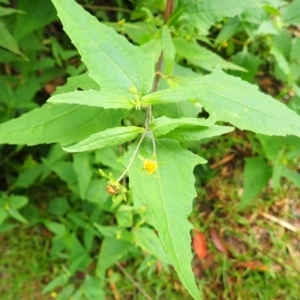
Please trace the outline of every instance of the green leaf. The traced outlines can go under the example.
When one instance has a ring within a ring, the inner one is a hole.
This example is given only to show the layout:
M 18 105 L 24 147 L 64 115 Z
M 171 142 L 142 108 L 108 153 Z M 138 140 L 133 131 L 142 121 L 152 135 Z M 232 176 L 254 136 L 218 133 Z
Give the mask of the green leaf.
M 9 198 L 9 204 L 12 208 L 17 209 L 19 209 L 23 207 L 28 204 L 29 199 L 27 197 L 23 196 L 15 195 L 11 195 Z
M 164 24 L 162 31 L 162 45 L 163 57 L 165 65 L 165 73 L 166 75 L 170 75 L 172 72 L 174 62 L 175 58 L 175 54 L 176 54 L 174 45 L 172 40 L 171 35 L 167 26 L 165 25 Z
M 25 14 L 18 14 L 16 23 L 15 32 L 15 36 L 17 40 L 19 40 L 31 33 L 37 29 L 41 28 L 48 24 L 57 19 L 56 13 L 51 1 L 29 0 L 18 0 L 18 9 L 25 12 Z
M 170 18 L 169 23 L 171 23 L 176 20 L 180 16 L 182 18 L 184 14 L 188 14 L 185 19 L 195 26 L 198 27 L 201 32 L 204 33 L 209 29 L 211 25 L 220 20 L 224 17 L 233 17 L 241 13 L 251 7 L 253 7 L 258 4 L 253 0 L 238 0 L 240 1 L 232 0 L 223 1 L 215 0 L 208 0 L 204 1 L 194 0 L 180 0 L 177 8 L 174 13 Z
M 283 22 L 289 25 L 299 25 L 300 21 L 300 0 L 295 0 L 283 9 L 282 10 L 282 18 Z
M 84 281 L 82 285 L 81 284 L 81 289 L 82 289 L 84 294 L 87 299 L 88 300 L 96 300 L 94 299 L 100 300 L 104 300 L 106 299 L 105 294 L 101 287 L 103 283 L 101 279 L 97 278 L 94 278 L 87 274 L 84 279 Z
M 2 47 L 16 54 L 21 56 L 26 60 L 28 61 L 28 58 L 22 54 L 20 50 L 16 40 L 4 26 L 1 22 L 0 25 L 0 47 Z
M 66 212 L 70 210 L 70 206 L 68 202 L 67 198 L 63 197 L 57 197 L 55 198 L 50 200 L 47 205 L 47 211 L 57 216 L 62 217 Z
M 163 262 L 170 264 L 170 259 L 168 255 L 164 249 L 161 242 L 158 237 L 154 230 L 146 227 L 138 227 L 133 231 L 135 239 L 136 245 L 140 247 L 145 251 L 152 255 Z
M 10 209 L 7 211 L 10 216 L 15 219 L 19 221 L 20 222 L 24 223 L 25 224 L 29 222 L 20 214 L 18 210 L 12 209 Z
M 182 142 L 195 141 L 216 136 L 219 136 L 226 133 L 232 132 L 234 129 L 234 127 L 224 126 L 215 125 L 208 127 L 200 126 L 197 128 L 194 126 L 181 126 L 170 132 L 166 135 L 166 137 L 174 139 L 176 139 Z
M 156 230 L 158 231 L 159 237 L 169 257 L 183 284 L 190 293 L 195 299 L 199 299 L 199 292 L 195 283 L 194 276 L 190 265 L 192 257 L 190 245 L 190 231 L 192 227 L 187 218 L 192 209 L 192 202 L 195 195 L 193 169 L 197 164 L 205 162 L 200 157 L 180 147 L 178 142 L 170 139 L 158 139 L 156 143 L 158 168 L 155 174 L 149 174 L 145 171 L 139 171 L 143 165 L 141 160 L 135 159 L 129 171 L 130 185 L 132 189 L 133 196 L 139 199 L 149 210 L 153 218 Z M 149 139 L 141 145 L 140 154 L 146 159 L 152 157 L 152 140 Z M 123 159 L 123 164 L 127 165 L 136 148 L 136 142 L 130 149 Z
M 70 77 L 69 77 L 66 84 L 62 86 L 57 87 L 55 93 L 52 94 L 52 96 L 59 94 L 75 91 L 80 88 L 80 89 L 85 90 L 94 90 L 99 91 L 100 89 L 99 85 L 90 77 L 89 77 L 87 73 L 79 75 Z
M 214 114 L 213 116 L 207 119 L 195 118 L 186 118 L 172 119 L 164 116 L 153 120 L 149 125 L 149 126 L 153 131 L 155 137 L 159 137 L 165 135 L 169 132 L 180 126 L 185 125 L 193 125 L 194 127 L 205 126 L 212 126 L 215 122 Z
M 12 8 L 0 7 L 0 17 L 10 15 L 16 13 L 24 13 L 23 11 L 17 10 Z
M 0 143 L 15 144 L 25 144 L 32 145 L 44 143 L 51 143 L 58 142 L 64 145 L 81 140 L 94 133 L 105 129 L 109 126 L 117 126 L 123 116 L 123 112 L 118 110 L 105 110 L 101 108 L 94 108 L 87 106 L 64 104 L 45 104 L 45 105 L 21 116 L 21 117 L 14 119 L 0 125 Z
M 63 274 L 56 277 L 52 280 L 43 288 L 42 293 L 43 294 L 47 293 L 53 290 L 57 287 L 59 286 L 63 286 L 67 283 L 69 279 L 69 275 Z
M 79 153 L 73 155 L 74 160 L 73 164 L 75 172 L 77 176 L 80 194 L 81 199 L 85 199 L 86 194 L 87 190 L 92 178 L 93 172 L 92 168 L 91 167 L 90 155 L 87 153 Z
M 0 224 L 1 226 L 6 219 L 7 219 L 8 215 L 7 210 L 6 210 L 2 207 L 0 207 Z M 1 233 L 1 229 L 0 231 Z
M 194 79 L 190 79 L 190 84 L 176 88 L 163 90 L 144 96 L 142 100 L 143 104 L 157 103 L 166 101 L 173 102 L 195 98 L 200 102 L 209 113 L 216 113 L 217 120 L 228 122 L 237 127 L 243 130 L 249 130 L 268 135 L 293 135 L 300 136 L 300 117 L 293 111 L 288 108 L 283 104 L 269 96 L 259 92 L 257 87 L 241 80 L 241 79 L 225 74 L 222 70 L 216 69 L 212 74 Z
M 221 44 L 225 42 L 230 38 L 237 33 L 244 30 L 243 29 L 240 19 L 237 16 L 236 18 L 230 19 L 227 22 L 227 23 L 223 25 L 215 40 L 215 44 Z
M 92 260 L 89 255 L 89 254 L 85 252 L 86 253 L 79 254 L 76 258 L 72 259 L 69 267 L 69 271 L 73 273 L 77 272 L 78 271 L 82 271 L 82 272 L 86 270 L 90 264 L 91 264 Z M 75 245 L 74 246 L 75 248 Z
M 77 179 L 76 174 L 73 167 L 73 164 L 70 162 L 61 161 L 56 163 L 51 166 L 51 170 L 57 174 L 59 178 L 66 182 L 70 184 L 76 182 Z
M 115 215 L 117 222 L 118 226 L 126 228 L 132 227 L 133 225 L 133 207 L 131 206 L 121 204 Z
M 120 22 L 114 23 L 106 22 L 105 24 L 114 28 L 117 32 L 121 32 L 124 36 L 125 33 L 134 43 L 139 45 L 143 44 L 153 37 L 155 33 L 155 28 L 151 26 L 151 28 L 147 22 L 136 22 L 132 23 L 126 22 L 124 19 Z
M 68 232 L 65 225 L 61 223 L 50 221 L 45 221 L 44 224 L 48 230 L 49 230 L 55 234 L 59 236 L 63 235 Z
M 42 173 L 44 170 L 45 172 L 45 167 L 42 165 L 37 165 L 32 168 L 19 173 L 18 177 L 15 182 L 14 181 L 13 187 L 20 187 L 27 188 L 31 185 L 36 182 L 38 178 Z
M 107 269 L 108 268 L 115 263 L 120 260 L 125 256 L 131 247 L 132 249 L 132 243 L 122 239 L 117 239 L 119 238 L 112 236 L 114 237 L 105 237 L 102 242 L 100 252 L 98 256 L 98 259 L 96 269 L 96 275 L 100 277 L 102 277 L 105 273 Z
M 117 127 L 108 129 L 92 135 L 86 139 L 72 146 L 62 148 L 68 152 L 79 152 L 97 149 L 118 145 L 132 140 L 134 139 L 144 131 L 144 129 L 140 127 L 132 126 L 126 127 Z
M 271 170 L 267 163 L 260 157 L 252 157 L 246 159 L 246 163 L 243 174 L 244 184 L 244 191 L 241 200 L 240 204 L 240 208 L 253 204 L 253 200 L 266 185 L 271 176 Z
M 240 52 L 239 52 L 232 56 L 232 61 L 236 64 L 241 66 L 247 70 L 247 72 L 231 71 L 229 73 L 236 76 L 240 77 L 241 79 L 246 81 L 251 82 L 255 76 L 258 70 L 258 67 L 262 64 L 262 60 L 259 57 L 252 54 L 244 50 Z
M 145 54 L 137 47 L 129 43 L 124 37 L 119 35 L 112 29 L 100 23 L 96 18 L 92 16 L 73 0 L 52 0 L 57 10 L 65 30 L 80 53 L 83 61 L 89 70 L 89 76 L 93 79 L 103 88 L 117 92 L 121 90 L 128 92 L 133 88 L 142 94 L 148 93 L 151 90 L 154 73 L 153 63 L 151 58 Z
M 163 115 L 167 117 L 174 118 L 188 117 L 192 117 L 196 118 L 201 111 L 202 113 L 202 106 L 191 102 L 192 101 L 180 101 L 182 102 L 172 103 L 168 103 L 160 104 L 156 105 L 153 109 L 153 115 L 157 117 L 159 117 Z
M 89 90 L 87 91 L 77 91 L 61 94 L 56 95 L 47 100 L 47 102 L 59 103 L 78 104 L 104 108 L 107 109 L 111 108 L 116 109 L 118 108 L 129 109 L 133 108 L 135 104 L 134 100 L 125 95 L 116 94 L 108 92 L 102 91 Z
M 190 42 L 182 38 L 174 38 L 173 41 L 177 52 L 180 56 L 185 58 L 192 64 L 201 68 L 209 71 L 213 70 L 216 66 L 220 65 L 224 69 L 230 69 L 234 70 L 245 71 L 245 69 L 239 66 L 225 60 L 221 57 L 215 53 L 201 46 L 194 41 Z
M 272 47 L 270 53 L 270 54 L 274 55 L 275 58 L 278 65 L 280 69 L 283 73 L 284 74 L 283 79 L 284 77 L 285 81 L 289 81 L 288 80 L 290 76 L 291 70 L 290 72 L 290 67 L 289 63 L 283 54 L 280 50 L 274 47 Z
M 291 170 L 284 166 L 283 168 L 282 166 L 282 173 L 281 175 L 289 180 L 293 183 L 299 188 L 300 188 L 300 174 L 296 172 Z

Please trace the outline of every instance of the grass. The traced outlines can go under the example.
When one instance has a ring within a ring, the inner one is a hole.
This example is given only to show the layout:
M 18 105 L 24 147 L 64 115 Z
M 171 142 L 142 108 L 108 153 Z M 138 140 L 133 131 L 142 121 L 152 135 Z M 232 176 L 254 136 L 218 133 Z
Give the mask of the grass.
M 279 299 L 299 299 L 300 283 L 300 232 L 294 232 L 284 227 L 286 220 L 293 228 L 299 227 L 299 217 L 294 208 L 299 206 L 299 190 L 286 182 L 279 191 L 275 192 L 269 187 L 254 200 L 251 206 L 242 210 L 238 208 L 240 191 L 242 187 L 242 165 L 241 160 L 232 160 L 228 162 L 224 159 L 224 164 L 220 164 L 214 171 L 214 176 L 206 184 L 205 193 L 201 195 L 192 217 L 195 227 L 200 228 L 206 238 L 209 250 L 206 258 L 201 262 L 195 259 L 197 267 L 202 266 L 198 272 L 198 279 L 206 281 L 204 299 L 241 299 L 245 300 L 256 299 L 268 300 Z M 216 249 L 217 242 L 224 244 L 229 249 L 231 256 Z M 209 233 L 213 227 L 218 234 L 219 240 L 215 241 Z
M 44 286 L 52 276 L 51 268 L 51 264 L 48 258 L 48 253 L 49 244 L 44 237 L 37 232 L 37 228 L 25 229 L 20 226 L 20 227 L 10 232 L 2 234 L 0 237 L 0 299 L 5 300 L 10 300 L 23 299 L 21 300 L 51 299 L 49 296 L 41 295 L 41 291 Z

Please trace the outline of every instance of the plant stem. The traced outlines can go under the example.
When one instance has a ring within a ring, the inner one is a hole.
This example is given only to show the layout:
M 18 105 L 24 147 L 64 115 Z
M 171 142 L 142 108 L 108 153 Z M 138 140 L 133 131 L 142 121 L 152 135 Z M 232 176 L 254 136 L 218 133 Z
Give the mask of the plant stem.
M 142 135 L 140 139 L 132 156 L 130 159 L 129 163 L 124 171 L 117 180 L 117 182 L 120 182 L 122 179 L 126 174 L 130 168 L 137 154 L 142 142 L 144 139 L 147 132 L 147 130 L 145 130 Z
M 172 0 L 167 0 L 166 7 L 164 15 L 164 22 L 166 25 L 168 21 L 171 13 L 172 13 L 174 4 L 174 1 Z
M 156 66 L 156 73 L 152 90 L 152 93 L 156 92 L 158 88 L 158 84 L 161 76 L 161 72 L 163 60 L 163 52 L 161 52 L 158 62 Z M 174 3 L 173 0 L 167 0 L 166 6 L 164 14 L 164 23 L 166 24 L 172 12 Z M 145 128 L 148 132 L 149 129 L 149 124 L 151 120 L 152 114 L 152 106 L 147 107 L 146 116 Z M 151 133 L 151 137 L 153 144 L 153 155 L 156 155 L 156 152 L 155 139 L 152 132 Z
M 133 162 L 144 139 L 147 132 L 149 131 L 151 135 L 151 138 L 153 146 L 153 156 L 156 156 L 156 148 L 155 139 L 153 133 L 149 128 L 150 120 L 151 122 L 152 112 L 152 106 L 149 106 L 146 111 L 145 130 L 141 137 L 133 154 L 131 158 L 130 159 L 129 163 L 124 171 L 118 179 L 117 182 L 120 182 L 122 179 L 126 174 L 130 168 Z M 163 59 L 163 53 L 161 52 L 158 62 L 156 66 L 156 73 L 152 90 L 152 92 L 156 92 L 157 90 L 161 72 Z M 167 0 L 166 7 L 164 15 L 164 23 L 167 23 L 169 17 L 172 11 L 173 7 L 173 0 Z

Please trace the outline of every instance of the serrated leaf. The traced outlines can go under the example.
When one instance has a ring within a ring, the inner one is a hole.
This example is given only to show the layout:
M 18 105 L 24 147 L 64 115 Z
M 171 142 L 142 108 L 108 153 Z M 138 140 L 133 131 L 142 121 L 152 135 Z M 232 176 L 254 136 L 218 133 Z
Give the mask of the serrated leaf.
M 65 85 L 57 87 L 55 92 L 52 95 L 52 96 L 64 93 L 75 91 L 79 89 L 86 90 L 94 90 L 99 91 L 100 89 L 99 85 L 90 77 L 89 77 L 87 73 L 85 73 L 80 75 L 74 76 L 67 78 L 67 82 Z
M 112 89 L 116 92 L 122 90 L 128 92 L 130 88 L 134 88 L 143 94 L 147 93 L 151 90 L 154 73 L 153 63 L 151 58 L 145 54 L 137 47 L 129 43 L 124 37 L 119 35 L 112 29 L 100 23 L 96 18 L 92 16 L 73 0 L 52 0 L 58 12 L 64 28 L 81 55 L 83 60 L 89 71 L 89 76 L 93 79 L 103 88 L 107 89 Z
M 46 104 L 41 107 L 27 113 L 18 118 L 11 120 L 0 125 L 0 143 L 15 144 L 25 144 L 32 145 L 44 143 L 51 143 L 58 142 L 64 145 L 81 140 L 94 133 L 105 129 L 109 126 L 117 126 L 123 116 L 123 112 L 118 110 L 105 110 L 101 108 L 93 108 L 88 106 L 65 104 Z
M 241 80 L 239 78 L 227 75 L 221 69 L 216 69 L 212 74 L 205 76 L 198 77 L 197 79 L 191 79 L 189 85 L 164 90 L 144 96 L 141 102 L 148 104 L 168 101 L 173 102 L 195 98 L 200 102 L 209 113 L 216 113 L 217 120 L 228 122 L 237 127 L 243 130 L 249 130 L 268 135 L 293 135 L 300 136 L 300 118 L 297 114 L 282 103 L 259 91 L 257 87 Z
M 149 126 L 152 130 L 155 137 L 159 137 L 164 135 L 171 131 L 180 126 L 187 125 L 192 125 L 197 127 L 202 126 L 212 126 L 215 122 L 216 121 L 213 114 L 213 116 L 207 119 L 195 118 L 186 118 L 172 119 L 164 116 L 153 120 L 149 125 Z
M 227 70 L 228 69 L 241 71 L 245 71 L 245 69 L 239 66 L 225 60 L 220 56 L 213 52 L 201 46 L 194 41 L 189 42 L 182 38 L 174 38 L 173 41 L 177 52 L 181 57 L 185 58 L 192 64 L 200 67 L 205 70 L 211 71 L 218 65 Z
M 214 125 L 209 127 L 204 127 L 199 126 L 197 129 L 195 126 L 182 126 L 173 130 L 166 135 L 166 137 L 178 140 L 182 142 L 195 141 L 212 137 L 217 136 L 231 132 L 234 130 L 234 127 L 224 126 Z
M 79 152 L 91 150 L 98 149 L 106 147 L 118 145 L 134 139 L 144 131 L 144 129 L 140 127 L 132 126 L 126 127 L 117 127 L 108 129 L 92 135 L 86 139 L 72 146 L 62 148 L 68 152 Z
M 130 109 L 134 107 L 134 100 L 125 95 L 116 94 L 108 92 L 102 91 L 89 90 L 87 91 L 77 91 L 61 94 L 56 95 L 47 100 L 47 102 L 71 104 L 78 104 L 104 108 L 105 110 L 110 108 L 115 109 L 121 108 L 126 109 Z
M 167 26 L 165 25 L 162 30 L 162 47 L 163 57 L 165 65 L 165 69 L 166 69 L 165 73 L 166 75 L 170 75 L 172 72 L 173 67 L 176 53 L 175 48 L 173 44 L 172 38 Z
M 188 151 L 180 147 L 178 142 L 170 139 L 161 139 L 156 141 L 158 168 L 155 174 L 149 174 L 145 171 L 139 171 L 143 165 L 141 160 L 135 159 L 129 171 L 130 185 L 135 197 L 148 208 L 152 216 L 161 241 L 172 262 L 182 282 L 186 288 L 195 299 L 199 299 L 199 292 L 195 283 L 193 273 L 190 266 L 192 257 L 190 244 L 191 240 L 190 235 L 190 231 L 192 227 L 187 218 L 192 209 L 192 201 L 195 196 L 193 169 L 197 164 L 205 162 L 204 160 Z M 139 153 L 144 157 L 147 158 L 152 156 L 152 141 L 149 139 L 143 143 Z M 136 142 L 130 149 L 123 159 L 123 164 L 126 166 L 136 147 Z

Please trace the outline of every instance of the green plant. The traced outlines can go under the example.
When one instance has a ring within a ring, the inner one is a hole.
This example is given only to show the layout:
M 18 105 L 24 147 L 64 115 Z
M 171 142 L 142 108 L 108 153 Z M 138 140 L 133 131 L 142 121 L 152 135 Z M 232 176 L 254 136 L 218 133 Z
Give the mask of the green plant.
M 172 263 L 183 284 L 195 300 L 200 298 L 191 268 L 190 232 L 191 226 L 187 218 L 192 208 L 192 201 L 195 196 L 193 170 L 195 166 L 207 162 L 184 147 L 185 143 L 218 136 L 235 130 L 232 126 L 216 125 L 216 122 L 227 122 L 242 130 L 248 130 L 265 135 L 291 135 L 300 136 L 300 117 L 283 104 L 262 93 L 253 85 L 221 71 L 228 68 L 232 72 L 245 71 L 244 67 L 225 60 L 198 43 L 212 44 L 207 36 L 209 28 L 223 18 L 239 16 L 256 5 L 256 1 L 232 1 L 222 4 L 218 1 L 191 2 L 179 0 L 175 8 L 173 1 L 167 1 L 164 18 L 154 17 L 148 8 L 141 11 L 148 17 L 146 25 L 132 24 L 121 21 L 117 24 L 101 24 L 72 0 L 53 0 L 65 30 L 80 53 L 88 72 L 70 78 L 67 84 L 56 92 L 45 105 L 0 125 L 0 143 L 33 145 L 45 143 L 59 143 L 66 152 L 74 153 L 72 162 L 57 146 L 53 146 L 31 178 L 32 183 L 38 176 L 46 178 L 51 171 L 68 183 L 68 188 L 82 199 L 88 200 L 80 209 L 71 209 L 78 199 L 51 199 L 50 212 L 56 216 L 56 220 L 42 220 L 46 227 L 54 234 L 51 253 L 53 257 L 63 256 L 66 249 L 70 254 L 70 266 L 45 288 L 44 292 L 51 291 L 61 284 L 65 286 L 59 296 L 66 300 L 73 292 L 73 298 L 78 299 L 83 295 L 89 299 L 104 297 L 101 289 L 94 286 L 102 286 L 105 271 L 121 257 L 129 257 L 135 250 L 134 244 L 160 259 L 166 264 Z M 85 270 L 91 263 L 91 251 L 95 237 L 103 239 L 94 277 L 86 276 L 81 285 L 81 290 L 66 284 L 76 272 Z M 128 151 L 120 160 L 124 168 L 109 159 L 117 160 L 118 155 L 114 147 L 132 141 Z M 115 213 L 117 225 L 112 226 L 103 225 L 104 212 Z M 134 46 L 108 25 L 126 34 L 142 47 Z M 101 173 L 104 178 L 98 179 L 95 164 L 107 167 Z M 268 1 L 262 1 L 264 12 L 273 7 Z M 114 202 L 103 194 L 106 188 L 114 197 Z M 294 76 L 289 85 L 297 90 L 297 80 Z M 76 234 L 77 230 L 84 233 L 82 243 Z M 184 58 L 193 69 L 180 65 Z M 152 11 L 159 12 L 161 8 L 153 3 Z M 158 231 L 159 239 L 149 225 Z M 234 29 L 227 37 L 239 32 Z M 125 176 L 129 177 L 129 190 Z M 254 168 L 262 162 L 254 162 Z M 151 249 L 150 240 L 155 244 Z

